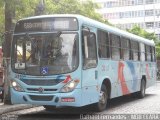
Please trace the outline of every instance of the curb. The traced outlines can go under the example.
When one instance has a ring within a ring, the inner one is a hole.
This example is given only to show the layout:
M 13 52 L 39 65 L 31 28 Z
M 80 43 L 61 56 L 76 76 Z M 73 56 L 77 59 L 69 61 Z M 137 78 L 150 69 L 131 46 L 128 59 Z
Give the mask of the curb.
M 23 109 L 29 109 L 30 108 L 36 107 L 34 105 L 25 105 L 25 104 L 20 104 L 20 105 L 6 105 L 6 107 L 4 107 L 5 105 L 0 105 L 0 115 L 5 114 L 5 113 L 14 112 L 14 111 L 23 110 Z M 1 108 L 2 107 L 2 108 Z M 4 107 L 4 108 L 3 107 Z

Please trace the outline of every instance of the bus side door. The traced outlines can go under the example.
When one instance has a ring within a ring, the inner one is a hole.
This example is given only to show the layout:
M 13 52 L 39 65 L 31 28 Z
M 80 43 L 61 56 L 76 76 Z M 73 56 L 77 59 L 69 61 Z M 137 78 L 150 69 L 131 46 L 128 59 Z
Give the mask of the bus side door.
M 83 27 L 82 32 L 82 92 L 83 90 L 82 95 L 83 103 L 84 105 L 96 102 L 98 101 L 98 97 L 97 82 L 98 75 L 97 68 L 98 61 L 97 58 L 97 53 L 96 38 L 95 29 L 87 27 Z

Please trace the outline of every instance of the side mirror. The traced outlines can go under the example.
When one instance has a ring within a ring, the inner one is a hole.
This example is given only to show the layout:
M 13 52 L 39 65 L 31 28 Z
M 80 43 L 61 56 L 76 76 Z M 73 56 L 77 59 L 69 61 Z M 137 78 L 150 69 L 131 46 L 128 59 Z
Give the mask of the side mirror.
M 82 30 L 83 32 L 87 32 L 90 33 L 90 28 L 86 27 L 87 26 L 82 26 Z

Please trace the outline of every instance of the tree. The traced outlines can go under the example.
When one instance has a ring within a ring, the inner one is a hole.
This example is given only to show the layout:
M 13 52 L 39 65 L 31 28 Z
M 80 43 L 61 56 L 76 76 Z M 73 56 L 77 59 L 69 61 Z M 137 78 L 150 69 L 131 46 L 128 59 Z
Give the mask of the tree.
M 6 61 L 5 82 L 5 97 L 8 98 L 9 94 L 9 80 L 8 76 L 9 72 L 10 53 L 11 41 L 11 36 L 10 31 L 13 30 L 14 27 L 13 27 L 17 20 L 21 19 L 22 18 L 36 15 L 45 14 L 80 14 L 91 18 L 97 20 L 101 22 L 108 23 L 108 22 L 103 20 L 102 16 L 98 13 L 97 13 L 95 9 L 99 8 L 97 7 L 99 6 L 90 0 L 82 2 L 83 1 L 75 0 L 0 0 L 0 31 L 1 33 L 5 32 L 5 47 L 4 60 Z M 42 3 L 43 1 L 43 5 Z
M 138 26 L 135 26 L 131 29 L 127 29 L 127 31 L 134 34 L 145 38 L 150 40 L 154 40 L 154 41 L 156 44 L 156 57 L 159 58 L 160 58 L 160 43 L 158 39 L 155 34 L 156 33 L 150 33 L 143 29 Z
M 132 29 L 127 29 L 127 31 L 134 34 L 142 37 L 150 40 L 154 40 L 157 44 L 157 41 L 158 39 L 154 33 L 147 32 L 147 31 L 143 29 L 136 25 L 135 26 L 134 25 Z
M 46 6 L 45 14 L 78 14 L 83 15 L 88 17 L 99 21 L 105 23 L 105 21 L 100 14 L 96 12 L 96 8 L 97 9 L 100 7 L 97 4 L 90 0 L 82 1 L 84 2 L 77 0 L 48 0 L 45 2 Z
M 12 14 L 12 28 L 13 30 L 13 26 L 17 21 L 17 20 L 21 19 L 25 17 L 33 16 L 43 14 L 78 14 L 83 15 L 90 18 L 97 20 L 106 24 L 112 25 L 106 20 L 105 21 L 101 15 L 102 14 L 97 13 L 96 10 L 97 8 L 98 10 L 99 6 L 91 0 L 79 1 L 81 0 L 0 0 L 0 33 L 2 33 L 6 30 L 4 30 L 5 16 L 4 17 L 5 10 L 4 6 L 6 1 L 9 1 L 9 6 L 12 10 L 14 14 Z M 44 2 L 45 8 L 45 9 L 42 7 L 40 7 L 42 1 Z M 41 12 L 42 13 L 38 13 L 41 8 L 43 8 Z

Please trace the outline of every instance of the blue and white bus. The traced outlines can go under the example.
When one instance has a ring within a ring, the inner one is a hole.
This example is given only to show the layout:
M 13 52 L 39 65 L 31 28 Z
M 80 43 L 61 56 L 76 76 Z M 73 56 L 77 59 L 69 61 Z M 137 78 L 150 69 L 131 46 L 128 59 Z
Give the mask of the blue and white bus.
M 11 94 L 11 100 L 13 104 L 29 104 L 42 105 L 48 110 L 66 106 L 78 107 L 93 104 L 97 111 L 103 111 L 106 107 L 108 99 L 110 99 L 128 94 L 135 93 L 138 97 L 143 98 L 145 95 L 145 89 L 154 84 L 156 80 L 156 69 L 155 46 L 154 42 L 143 38 L 96 21 L 80 15 L 71 15 L 66 14 L 64 15 L 47 15 L 31 17 L 19 20 L 16 24 L 13 36 L 11 56 L 10 78 L 11 84 L 10 88 Z

